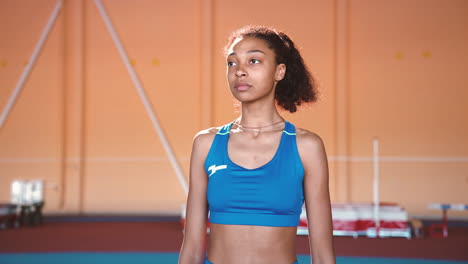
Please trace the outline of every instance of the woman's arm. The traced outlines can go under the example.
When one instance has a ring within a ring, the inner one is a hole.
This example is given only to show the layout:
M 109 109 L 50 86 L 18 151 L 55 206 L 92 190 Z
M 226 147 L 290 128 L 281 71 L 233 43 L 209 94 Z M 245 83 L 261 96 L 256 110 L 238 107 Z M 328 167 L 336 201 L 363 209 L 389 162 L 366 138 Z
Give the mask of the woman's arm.
M 186 208 L 186 216 L 184 236 L 179 258 L 179 264 L 198 264 L 203 263 L 205 255 L 206 245 L 206 227 L 208 210 L 207 206 L 206 191 L 208 178 L 204 169 L 204 162 L 212 142 L 214 134 L 205 131 L 198 134 L 194 139 L 192 150 L 190 165 L 190 175 L 189 190 Z
M 333 237 L 331 209 L 328 181 L 328 165 L 325 148 L 323 142 L 319 136 L 309 131 L 302 130 L 298 134 L 298 146 L 305 172 L 304 177 L 304 191 L 309 230 L 309 240 L 313 263 L 316 264 L 324 264 L 335 263 L 335 259 L 333 245 Z

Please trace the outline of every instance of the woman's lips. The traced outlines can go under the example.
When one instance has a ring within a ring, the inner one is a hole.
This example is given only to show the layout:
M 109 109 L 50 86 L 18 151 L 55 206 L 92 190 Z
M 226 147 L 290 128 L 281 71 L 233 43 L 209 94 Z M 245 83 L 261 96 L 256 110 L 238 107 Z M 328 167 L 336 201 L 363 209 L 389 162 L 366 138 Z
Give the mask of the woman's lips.
M 238 84 L 234 87 L 239 91 L 244 91 L 248 90 L 251 86 L 252 85 L 246 84 Z

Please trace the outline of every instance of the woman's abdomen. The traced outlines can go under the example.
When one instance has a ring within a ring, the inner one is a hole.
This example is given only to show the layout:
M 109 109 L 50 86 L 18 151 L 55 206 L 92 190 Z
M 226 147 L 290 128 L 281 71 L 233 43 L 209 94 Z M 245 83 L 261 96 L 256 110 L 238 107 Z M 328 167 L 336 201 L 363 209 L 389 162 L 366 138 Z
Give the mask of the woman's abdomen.
M 260 264 L 264 263 L 275 264 L 288 264 L 293 263 L 296 259 L 296 235 L 297 227 L 279 227 L 261 226 L 239 225 L 210 224 L 210 238 L 208 252 L 208 259 L 214 263 L 240 263 L 247 264 L 251 263 Z

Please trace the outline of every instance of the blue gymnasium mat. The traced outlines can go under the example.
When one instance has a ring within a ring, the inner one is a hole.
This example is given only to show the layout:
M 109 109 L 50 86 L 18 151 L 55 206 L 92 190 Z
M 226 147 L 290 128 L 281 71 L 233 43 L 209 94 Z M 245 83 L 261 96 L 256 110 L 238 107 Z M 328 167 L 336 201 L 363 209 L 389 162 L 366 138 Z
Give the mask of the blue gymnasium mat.
M 64 263 L 71 264 L 88 264 L 92 263 L 107 264 L 105 263 L 114 264 L 177 264 L 178 258 L 178 253 L 134 252 L 71 252 L 67 253 L 0 253 L 0 264 L 28 264 L 32 263 L 37 264 L 60 264 Z M 429 260 L 425 259 L 382 258 L 352 257 L 337 257 L 337 264 L 460 264 L 464 263 L 468 264 L 468 261 Z M 310 264 L 310 256 L 303 255 L 299 255 L 298 260 L 300 264 Z

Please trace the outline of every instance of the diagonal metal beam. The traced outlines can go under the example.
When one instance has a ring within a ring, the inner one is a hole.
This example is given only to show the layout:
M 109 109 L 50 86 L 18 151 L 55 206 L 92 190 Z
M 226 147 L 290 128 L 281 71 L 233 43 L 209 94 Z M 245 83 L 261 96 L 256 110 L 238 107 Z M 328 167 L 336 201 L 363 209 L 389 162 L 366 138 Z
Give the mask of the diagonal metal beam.
M 34 65 L 51 30 L 62 7 L 62 0 L 58 0 L 54 9 L 50 17 L 30 58 L 27 65 L 23 71 L 19 79 L 0 116 L 0 129 L 2 128 L 11 110 L 16 102 L 19 95 L 23 88 L 25 83 L 31 72 Z
M 154 128 L 159 136 L 165 151 L 168 156 L 172 166 L 181 185 L 186 196 L 188 195 L 188 185 L 186 179 L 183 174 L 182 170 L 178 162 L 167 138 L 159 122 L 154 110 L 138 77 L 133 67 L 132 66 L 120 39 L 117 34 L 101 1 L 102 0 L 94 0 L 95 3 L 105 23 L 123 61 L 134 85 L 141 99 L 150 118 Z

